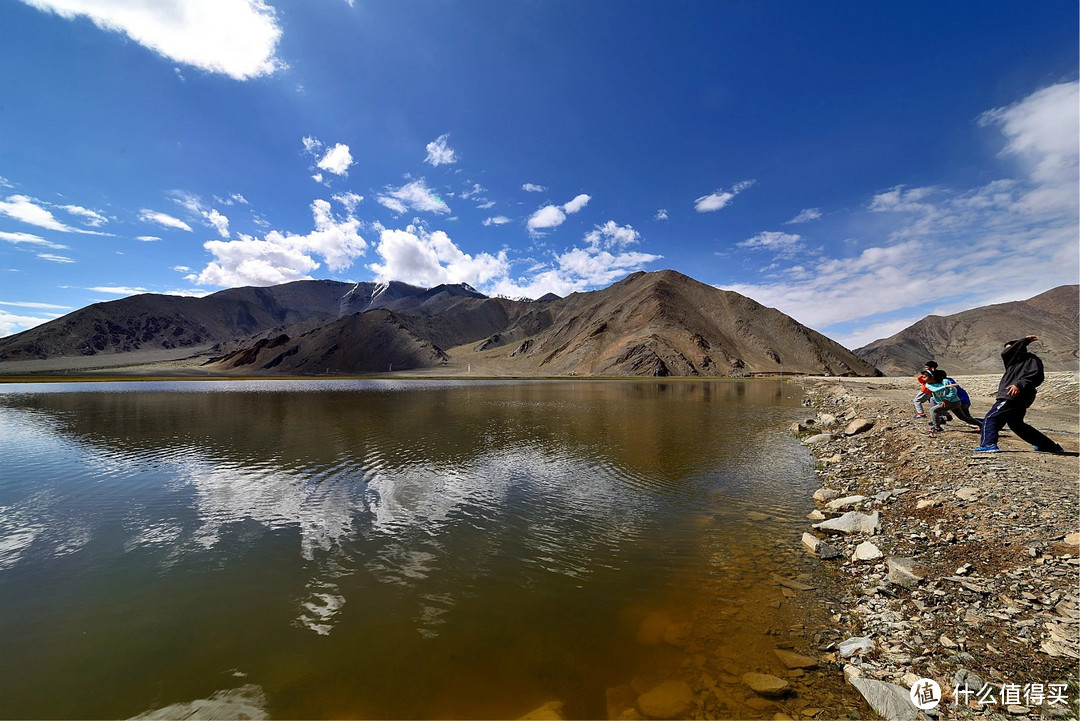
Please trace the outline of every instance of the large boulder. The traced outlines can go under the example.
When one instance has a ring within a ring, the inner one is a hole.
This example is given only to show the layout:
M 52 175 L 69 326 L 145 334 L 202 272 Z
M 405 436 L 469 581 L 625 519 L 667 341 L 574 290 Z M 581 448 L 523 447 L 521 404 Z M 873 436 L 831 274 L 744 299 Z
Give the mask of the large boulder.
M 866 514 L 855 511 L 850 511 L 837 518 L 831 519 L 813 525 L 813 528 L 826 532 L 848 535 L 855 533 L 863 533 L 872 536 L 879 528 L 879 512 L 875 511 L 871 514 Z

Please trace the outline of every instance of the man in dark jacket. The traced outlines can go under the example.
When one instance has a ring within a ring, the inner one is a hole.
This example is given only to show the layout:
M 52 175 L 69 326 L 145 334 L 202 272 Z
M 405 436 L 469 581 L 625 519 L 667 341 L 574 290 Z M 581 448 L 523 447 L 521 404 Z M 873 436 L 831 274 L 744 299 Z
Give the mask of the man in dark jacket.
M 1034 446 L 1037 452 L 1063 453 L 1061 446 L 1033 427 L 1023 422 L 1026 411 L 1035 400 L 1037 387 L 1044 381 L 1043 364 L 1039 358 L 1027 350 L 1029 344 L 1037 340 L 1037 336 L 1028 336 L 1024 338 L 1007 342 L 1001 355 L 1005 367 L 1005 371 L 1000 382 L 995 403 L 984 418 L 981 437 L 981 444 L 975 452 L 995 452 L 999 450 L 997 444 L 999 430 L 1006 424 L 1018 437 Z

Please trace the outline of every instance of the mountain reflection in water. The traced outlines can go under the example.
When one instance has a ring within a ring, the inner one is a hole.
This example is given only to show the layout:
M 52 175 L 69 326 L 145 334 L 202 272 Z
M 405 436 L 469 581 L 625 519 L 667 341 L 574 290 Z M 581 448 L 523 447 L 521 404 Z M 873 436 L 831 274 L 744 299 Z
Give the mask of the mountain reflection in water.
M 247 683 L 264 690 L 270 717 L 516 717 L 551 699 L 565 700 L 569 715 L 603 717 L 605 688 L 624 684 L 670 650 L 645 647 L 635 637 L 643 618 L 657 609 L 678 608 L 715 580 L 717 560 L 778 531 L 745 524 L 750 509 L 789 520 L 804 513 L 808 455 L 783 430 L 799 406 L 791 388 L 776 381 L 474 382 L 307 381 L 41 385 L 0 388 L 0 682 L 7 715 L 21 717 L 126 717 Z

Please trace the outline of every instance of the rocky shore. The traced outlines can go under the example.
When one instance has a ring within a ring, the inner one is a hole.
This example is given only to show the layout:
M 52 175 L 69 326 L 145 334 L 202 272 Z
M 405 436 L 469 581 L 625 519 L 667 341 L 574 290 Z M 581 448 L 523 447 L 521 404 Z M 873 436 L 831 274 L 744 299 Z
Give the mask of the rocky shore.
M 820 485 L 802 540 L 805 548 L 820 559 L 820 575 L 836 600 L 830 615 L 832 641 L 818 649 L 883 718 L 916 720 L 920 713 L 908 692 L 920 679 L 934 680 L 940 689 L 940 705 L 921 714 L 949 718 L 1077 718 L 1080 660 L 1080 517 L 1078 513 L 1077 376 L 1071 373 L 1050 374 L 1027 420 L 1061 442 L 1067 455 L 1040 454 L 1011 434 L 1003 433 L 998 454 L 973 454 L 979 438 L 977 430 L 953 420 L 942 435 L 927 436 L 925 419 L 915 419 L 911 399 L 917 390 L 910 379 L 801 379 L 808 407 L 816 411 L 791 428 L 815 454 Z M 973 397 L 973 414 L 979 417 L 992 401 L 998 377 L 978 376 L 957 378 Z

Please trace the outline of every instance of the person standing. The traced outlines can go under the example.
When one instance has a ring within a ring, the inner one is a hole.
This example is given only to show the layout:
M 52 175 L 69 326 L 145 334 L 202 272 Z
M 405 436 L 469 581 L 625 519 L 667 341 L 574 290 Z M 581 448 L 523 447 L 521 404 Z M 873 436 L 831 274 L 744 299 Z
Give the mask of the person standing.
M 920 391 L 914 398 L 915 418 L 926 418 L 927 415 L 923 406 L 923 402 L 930 401 L 932 410 L 937 404 L 931 392 L 926 386 L 926 381 L 932 379 L 934 371 L 937 369 L 937 363 L 931 360 L 924 363 L 924 370 L 917 375 L 916 379 L 920 385 Z
M 1034 446 L 1034 450 L 1052 453 L 1064 453 L 1060 445 L 1024 421 L 1025 413 L 1035 400 L 1037 387 L 1045 380 L 1042 360 L 1028 350 L 1029 344 L 1038 340 L 1034 335 L 1007 342 L 1001 355 L 1005 370 L 999 385 L 995 403 L 984 417 L 980 445 L 974 452 L 998 452 L 997 442 L 1000 429 L 1006 424 L 1020 438 Z

